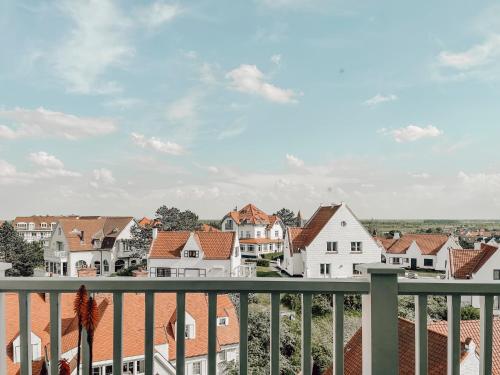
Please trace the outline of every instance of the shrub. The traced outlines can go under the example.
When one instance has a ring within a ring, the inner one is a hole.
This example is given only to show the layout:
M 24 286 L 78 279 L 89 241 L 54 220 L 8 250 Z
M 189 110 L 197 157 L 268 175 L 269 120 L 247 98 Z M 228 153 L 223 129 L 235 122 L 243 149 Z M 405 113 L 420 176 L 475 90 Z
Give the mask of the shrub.
M 478 320 L 480 317 L 480 310 L 470 305 L 468 305 L 461 308 L 461 320 Z
M 264 267 L 269 267 L 270 263 L 270 261 L 266 259 L 258 259 L 256 263 L 257 263 L 257 266 Z
M 281 252 L 275 252 L 271 253 L 264 254 L 261 256 L 265 259 L 272 260 L 274 261 L 278 259 L 283 259 L 283 253 Z

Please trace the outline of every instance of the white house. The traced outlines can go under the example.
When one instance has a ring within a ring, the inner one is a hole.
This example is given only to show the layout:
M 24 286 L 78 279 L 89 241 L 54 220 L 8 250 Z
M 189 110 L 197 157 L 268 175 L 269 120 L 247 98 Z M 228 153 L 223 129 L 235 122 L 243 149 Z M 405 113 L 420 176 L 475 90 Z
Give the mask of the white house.
M 445 271 L 448 263 L 448 250 L 453 248 L 457 249 L 461 247 L 458 241 L 454 236 L 446 234 L 404 234 L 401 238 L 396 237 L 392 239 L 376 238 L 382 250 L 385 261 L 389 264 L 400 265 L 406 268 L 416 269 L 418 268 Z
M 487 237 L 489 238 L 484 238 L 480 241 L 475 242 L 474 245 L 474 249 L 478 250 L 479 249 L 481 248 L 482 244 L 485 244 L 497 247 L 500 247 L 500 237 Z
M 185 320 L 185 375 L 206 375 L 208 360 L 207 346 L 208 332 L 208 297 L 202 293 L 190 293 L 186 295 Z M 157 293 L 155 297 L 153 375 L 176 375 L 176 305 L 175 294 Z M 145 294 L 125 293 L 123 297 L 123 360 L 121 373 L 129 375 L 141 375 L 145 374 L 144 361 L 145 336 L 144 332 L 145 310 Z M 113 369 L 113 300 L 109 294 L 95 294 L 99 312 L 99 318 L 95 332 L 92 375 L 107 375 L 118 374 Z M 217 295 L 217 365 L 221 371 L 226 368 L 228 363 L 237 359 L 239 351 L 239 325 L 237 313 L 228 295 Z M 50 333 L 47 329 L 50 323 L 50 300 L 42 294 L 31 293 L 30 297 L 31 301 L 31 350 L 33 374 L 39 374 L 42 363 L 48 359 L 50 343 Z M 7 368 L 7 375 L 19 374 L 20 364 L 19 309 L 18 295 L 14 293 L 5 293 L 6 315 L 6 353 L 12 353 L 6 356 Z M 73 308 L 74 294 L 61 294 L 61 305 L 62 330 L 61 339 L 61 356 L 71 364 L 72 375 L 76 374 L 76 364 L 77 342 L 75 338 L 75 330 L 71 328 L 78 326 Z
M 458 249 L 453 249 L 449 250 L 449 266 L 447 269 L 447 274 L 448 278 L 458 280 L 472 280 L 479 283 L 500 282 L 500 251 L 497 247 L 485 244 L 482 244 L 480 250 Z M 479 297 L 475 296 L 470 297 L 464 296 L 462 300 L 473 305 L 476 308 L 480 308 Z M 494 309 L 498 315 L 500 312 L 500 305 L 497 295 L 494 298 Z
M 159 231 L 155 228 L 153 232 L 153 239 L 148 256 L 148 269 L 151 277 L 198 277 L 237 276 L 251 276 L 252 267 L 242 265 L 238 237 L 235 232 L 199 231 Z
M 24 240 L 30 243 L 36 241 L 40 241 L 45 248 L 49 247 L 50 238 L 59 220 L 65 216 L 50 216 L 46 215 L 44 216 L 34 215 L 32 216 L 19 216 L 14 219 L 13 224 L 16 231 L 22 236 Z
M 248 204 L 240 210 L 234 210 L 229 212 L 222 220 L 222 232 L 234 232 L 238 234 L 241 252 L 244 257 L 257 257 L 265 253 L 278 252 L 283 251 L 283 236 L 285 227 L 280 218 L 275 215 L 269 215 L 264 212 L 252 204 Z
M 291 275 L 299 275 L 312 278 L 325 278 L 350 277 L 358 273 L 355 269 L 356 264 L 377 262 L 381 261 L 381 250 L 377 243 L 355 216 L 345 203 L 320 206 L 313 215 L 302 228 L 288 228 L 285 235 L 284 252 L 284 259 L 281 265 L 282 269 Z
M 49 246 L 44 252 L 46 271 L 52 274 L 64 276 L 77 276 L 78 269 L 91 267 L 96 269 L 97 275 L 107 276 L 122 269 L 140 262 L 130 249 L 131 229 L 135 222 L 132 217 L 73 217 L 60 219 L 51 238 Z

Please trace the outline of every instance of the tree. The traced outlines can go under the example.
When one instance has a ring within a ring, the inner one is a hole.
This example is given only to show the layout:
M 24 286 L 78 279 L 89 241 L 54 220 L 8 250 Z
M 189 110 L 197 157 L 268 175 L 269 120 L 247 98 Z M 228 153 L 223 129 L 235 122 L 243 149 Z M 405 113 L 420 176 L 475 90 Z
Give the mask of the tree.
M 168 208 L 168 207 L 164 205 L 157 209 L 155 214 L 157 219 L 159 219 L 162 225 L 162 229 L 166 231 L 177 231 L 182 230 L 191 231 L 199 229 L 200 224 L 197 215 L 190 210 L 182 211 L 175 207 Z
M 133 253 L 133 257 L 144 259 L 148 253 L 152 240 L 152 233 L 153 229 L 149 226 L 143 227 L 139 225 L 134 224 L 131 229 L 131 234 L 130 245 Z
M 32 276 L 34 272 L 34 269 L 44 264 L 43 249 L 41 242 L 36 242 L 28 243 L 17 233 L 11 223 L 5 222 L 0 227 L 0 258 L 2 262 L 12 263 L 12 268 L 6 272 L 6 276 Z
M 292 210 L 285 208 L 283 208 L 273 214 L 278 216 L 286 226 L 296 226 L 296 220 L 294 212 Z

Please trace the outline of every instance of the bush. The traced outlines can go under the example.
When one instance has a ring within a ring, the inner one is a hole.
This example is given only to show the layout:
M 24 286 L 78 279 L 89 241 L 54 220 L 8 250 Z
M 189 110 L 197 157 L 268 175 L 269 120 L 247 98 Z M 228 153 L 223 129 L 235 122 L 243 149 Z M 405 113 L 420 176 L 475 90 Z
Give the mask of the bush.
M 476 320 L 480 319 L 480 310 L 470 305 L 461 308 L 461 320 Z
M 265 259 L 272 260 L 274 261 L 278 259 L 283 260 L 283 252 L 275 252 L 271 253 L 264 254 L 261 256 Z
M 140 266 L 142 265 L 133 265 L 127 268 L 124 268 L 115 273 L 114 276 L 133 276 L 133 271 L 137 270 L 142 267 Z
M 256 262 L 257 266 L 264 267 L 269 267 L 270 263 L 270 261 L 266 259 L 258 259 Z

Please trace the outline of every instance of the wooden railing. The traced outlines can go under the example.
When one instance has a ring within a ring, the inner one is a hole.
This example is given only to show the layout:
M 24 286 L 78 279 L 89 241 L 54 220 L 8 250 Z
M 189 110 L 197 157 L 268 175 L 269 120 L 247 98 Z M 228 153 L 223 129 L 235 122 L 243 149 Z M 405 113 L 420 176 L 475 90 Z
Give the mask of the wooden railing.
M 185 319 L 186 293 L 204 292 L 208 294 L 208 375 L 215 375 L 217 370 L 216 334 L 217 326 L 217 293 L 238 293 L 240 297 L 240 323 L 239 372 L 243 375 L 248 374 L 248 293 L 267 293 L 271 295 L 271 347 L 270 351 L 271 375 L 280 374 L 279 352 L 280 314 L 280 293 L 297 293 L 302 295 L 302 374 L 312 374 L 311 340 L 312 310 L 312 295 L 317 294 L 334 294 L 334 374 L 343 374 L 344 298 L 345 294 L 361 294 L 363 307 L 363 374 L 398 375 L 398 295 L 414 295 L 416 304 L 415 354 L 416 374 L 427 374 L 427 295 L 448 295 L 448 374 L 460 374 L 460 295 L 481 295 L 481 325 L 480 370 L 481 375 L 492 374 L 492 313 L 493 297 L 500 294 L 500 284 L 482 284 L 471 282 L 398 280 L 398 276 L 404 270 L 381 264 L 359 266 L 366 277 L 351 279 L 307 279 L 219 278 L 215 279 L 119 278 L 80 279 L 76 278 L 53 279 L 49 278 L 0 278 L 0 296 L 5 292 L 14 292 L 19 294 L 19 308 L 21 351 L 21 375 L 31 375 L 30 338 L 30 293 L 50 293 L 50 341 L 51 375 L 57 375 L 57 360 L 61 355 L 61 315 L 60 311 L 61 293 L 74 293 L 83 283 L 90 292 L 112 293 L 114 301 L 113 350 L 113 375 L 121 374 L 123 355 L 122 351 L 123 319 L 123 293 L 145 293 L 145 374 L 153 374 L 154 343 L 153 342 L 155 293 L 176 293 L 177 313 L 176 334 L 176 374 L 185 374 Z M 83 350 L 83 373 L 87 373 L 90 365 L 87 350 Z M 5 323 L 4 309 L 1 308 L 0 322 Z M 0 341 L 6 338 L 0 334 Z M 5 348 L 4 340 L 0 345 Z

